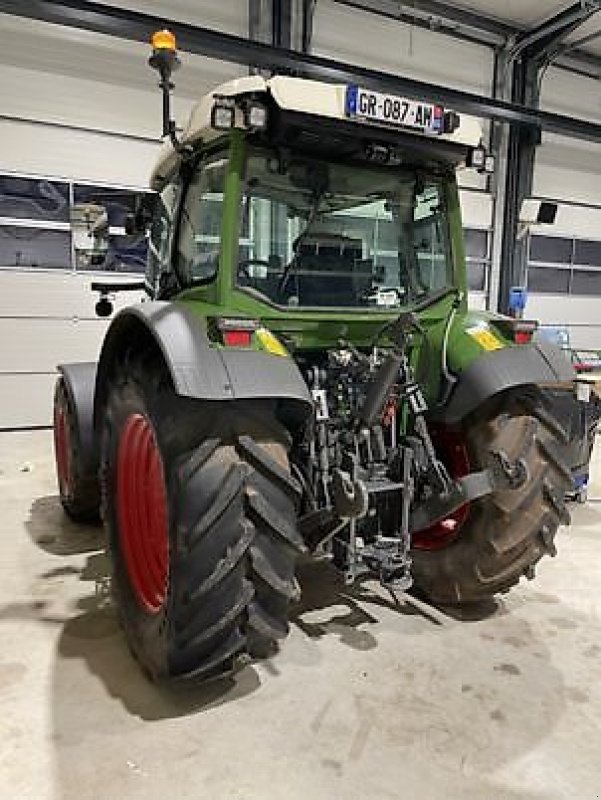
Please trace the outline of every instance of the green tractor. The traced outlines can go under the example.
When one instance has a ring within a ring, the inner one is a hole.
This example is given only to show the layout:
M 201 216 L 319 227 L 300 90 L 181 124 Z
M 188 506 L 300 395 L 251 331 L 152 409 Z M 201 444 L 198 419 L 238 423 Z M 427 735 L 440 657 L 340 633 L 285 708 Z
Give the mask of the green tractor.
M 170 76 L 178 58 L 170 34 L 155 35 L 151 63 L 161 73 L 166 141 L 151 180 L 155 203 L 151 216 L 142 203 L 129 226 L 148 230 L 148 263 L 144 284 L 98 284 L 98 313 L 107 314 L 113 291 L 146 287 L 147 301 L 127 307 L 112 319 L 97 363 L 61 365 L 55 398 L 55 445 L 60 496 L 67 515 L 78 521 L 103 516 L 112 566 L 112 591 L 131 648 L 145 671 L 156 679 L 207 678 L 229 672 L 241 656 L 264 656 L 287 634 L 289 607 L 300 595 L 294 567 L 303 553 L 332 561 L 347 583 L 374 577 L 393 593 L 413 589 L 434 604 L 465 604 L 486 599 L 533 575 L 535 565 L 544 554 L 555 554 L 554 537 L 559 524 L 569 522 L 563 498 L 571 477 L 563 456 L 567 433 L 557 421 L 550 391 L 574 394 L 572 368 L 557 349 L 532 340 L 534 324 L 467 309 L 466 271 L 456 167 L 491 168 L 477 123 L 441 107 L 365 89 L 288 77 L 246 76 L 219 87 L 196 106 L 180 139 L 169 111 Z

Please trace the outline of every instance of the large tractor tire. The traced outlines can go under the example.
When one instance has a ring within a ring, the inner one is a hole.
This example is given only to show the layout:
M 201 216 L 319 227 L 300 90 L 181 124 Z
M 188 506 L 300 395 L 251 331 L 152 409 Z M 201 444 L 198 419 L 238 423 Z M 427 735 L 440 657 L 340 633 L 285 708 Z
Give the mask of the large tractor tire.
M 60 377 L 57 381 L 55 389 L 53 418 L 54 424 L 54 445 L 58 486 L 61 503 L 67 515 L 76 522 L 85 522 L 98 521 L 99 516 L 100 494 L 98 475 L 91 476 L 86 474 L 75 414 L 71 399 L 65 385 L 64 379 Z
M 112 377 L 104 417 L 101 477 L 104 516 L 112 564 L 112 588 L 130 648 L 146 673 L 153 679 L 206 679 L 231 672 L 240 655 L 263 656 L 288 632 L 288 605 L 299 593 L 294 564 L 304 545 L 296 526 L 296 508 L 300 491 L 290 474 L 288 460 L 289 434 L 275 417 L 275 403 L 204 403 L 176 396 L 162 363 L 156 358 L 133 358 Z
M 413 572 L 416 589 L 432 601 L 441 604 L 461 604 L 484 600 L 513 586 L 523 576 L 533 578 L 535 565 L 544 554 L 555 555 L 554 537 L 560 524 L 570 524 L 564 500 L 565 491 L 571 484 L 571 474 L 562 457 L 566 442 L 566 433 L 553 416 L 541 393 L 520 395 L 510 392 L 493 399 L 468 418 L 458 431 L 440 430 L 433 435 L 442 456 L 454 478 L 489 467 L 499 468 L 504 453 L 510 464 L 521 460 L 526 469 L 526 478 L 518 487 L 496 492 L 461 508 L 449 518 L 413 536 Z

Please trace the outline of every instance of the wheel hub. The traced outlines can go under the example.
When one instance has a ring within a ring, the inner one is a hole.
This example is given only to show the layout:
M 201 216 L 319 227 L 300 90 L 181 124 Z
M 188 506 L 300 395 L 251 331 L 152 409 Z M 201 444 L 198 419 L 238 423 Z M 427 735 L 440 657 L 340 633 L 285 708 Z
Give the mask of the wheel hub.
M 118 449 L 117 468 L 117 511 L 120 542 L 132 588 L 139 603 L 151 614 L 159 613 L 166 597 L 169 569 L 168 508 L 163 463 L 153 427 L 148 419 L 140 413 L 129 415 L 122 430 Z

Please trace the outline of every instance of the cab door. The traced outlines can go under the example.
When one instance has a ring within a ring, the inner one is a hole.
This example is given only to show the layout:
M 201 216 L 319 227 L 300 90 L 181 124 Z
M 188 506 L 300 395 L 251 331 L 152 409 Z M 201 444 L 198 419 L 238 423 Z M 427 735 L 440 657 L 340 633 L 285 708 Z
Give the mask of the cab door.
M 167 296 L 177 290 L 177 282 L 172 263 L 172 253 L 178 201 L 180 194 L 180 180 L 167 184 L 157 198 L 149 234 L 147 263 L 145 275 L 146 289 L 152 299 L 160 299 Z

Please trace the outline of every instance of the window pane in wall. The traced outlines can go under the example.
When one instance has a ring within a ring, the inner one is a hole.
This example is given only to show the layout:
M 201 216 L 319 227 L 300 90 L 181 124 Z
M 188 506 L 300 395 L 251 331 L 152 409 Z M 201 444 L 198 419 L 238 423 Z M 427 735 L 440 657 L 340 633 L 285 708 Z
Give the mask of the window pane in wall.
M 41 228 L 9 226 L 0 226 L 0 266 L 7 267 L 31 267 L 71 269 L 71 235 L 69 231 L 55 230 L 49 230 Z
M 486 259 L 488 256 L 488 232 L 484 230 L 470 229 L 464 229 L 464 237 L 466 254 L 467 258 Z
M 468 261 L 467 266 L 468 289 L 474 291 L 485 291 L 487 266 L 485 263 L 474 261 Z
M 601 295 L 601 270 L 583 270 L 575 269 L 573 273 L 571 293 L 582 295 Z
M 572 252 L 572 239 L 556 237 L 536 236 L 530 237 L 530 250 L 529 261 L 548 263 L 571 264 Z
M 95 206 L 102 206 L 107 210 L 109 226 L 124 227 L 126 215 L 134 212 L 137 192 L 108 187 L 92 186 L 76 184 L 74 188 L 74 201 L 76 206 L 88 205 Z
M 67 183 L 36 178 L 28 178 L 4 175 L 0 177 L 0 216 L 26 219 L 52 221 L 69 221 L 69 187 Z
M 601 266 L 601 241 L 583 240 L 575 240 L 575 246 L 574 263 L 580 265 Z
M 531 292 L 568 294 L 570 278 L 570 270 L 566 269 L 559 269 L 544 267 L 534 267 L 530 266 L 528 269 L 528 288 Z
M 80 270 L 102 271 L 124 273 L 144 273 L 146 265 L 147 243 L 145 236 L 110 235 L 104 242 L 96 242 L 93 249 L 82 249 L 76 248 L 76 267 Z

